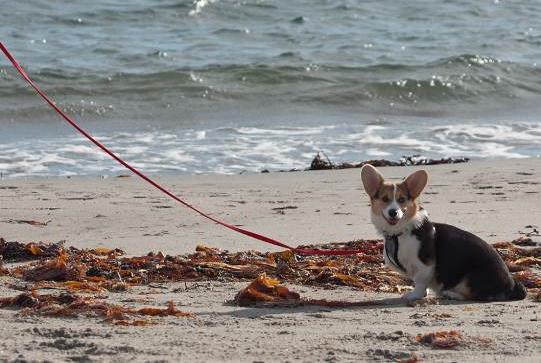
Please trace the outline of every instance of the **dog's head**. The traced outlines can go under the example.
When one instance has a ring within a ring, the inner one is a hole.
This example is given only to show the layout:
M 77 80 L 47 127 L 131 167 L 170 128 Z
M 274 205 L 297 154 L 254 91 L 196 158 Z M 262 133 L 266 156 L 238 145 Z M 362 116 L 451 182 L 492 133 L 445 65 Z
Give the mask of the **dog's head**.
M 361 178 L 365 191 L 369 195 L 371 202 L 372 220 L 378 229 L 391 233 L 396 233 L 403 229 L 416 215 L 419 210 L 417 199 L 427 184 L 428 178 L 427 172 L 423 170 L 418 170 L 411 174 L 400 183 L 394 183 L 386 182 L 380 172 L 374 167 L 367 164 L 361 170 Z

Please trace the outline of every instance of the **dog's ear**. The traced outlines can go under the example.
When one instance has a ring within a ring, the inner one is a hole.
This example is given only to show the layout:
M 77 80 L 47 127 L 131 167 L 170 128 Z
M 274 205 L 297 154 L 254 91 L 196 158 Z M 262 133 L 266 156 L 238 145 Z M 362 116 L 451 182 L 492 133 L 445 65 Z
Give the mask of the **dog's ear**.
M 411 174 L 405 179 L 404 183 L 412 199 L 416 199 L 421 193 L 427 184 L 428 180 L 428 173 L 424 170 L 418 170 Z
M 380 188 L 384 181 L 384 179 L 380 172 L 374 167 L 371 165 L 367 164 L 362 167 L 361 172 L 361 179 L 365 190 L 368 195 L 372 198 L 374 197 Z

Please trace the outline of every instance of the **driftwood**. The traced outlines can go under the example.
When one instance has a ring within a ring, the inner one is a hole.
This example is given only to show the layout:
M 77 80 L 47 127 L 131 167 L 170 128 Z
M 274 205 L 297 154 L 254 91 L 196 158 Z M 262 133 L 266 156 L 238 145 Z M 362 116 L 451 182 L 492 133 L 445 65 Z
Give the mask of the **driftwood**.
M 310 167 L 305 170 L 324 170 L 337 169 L 360 168 L 367 164 L 377 167 L 390 166 L 409 166 L 447 164 L 461 163 L 468 162 L 470 158 L 462 157 L 455 158 L 451 157 L 438 159 L 432 159 L 420 156 L 421 155 L 404 156 L 398 161 L 394 161 L 382 159 L 367 160 L 356 163 L 344 162 L 336 164 L 331 161 L 328 156 L 323 153 L 317 153 L 311 163 Z

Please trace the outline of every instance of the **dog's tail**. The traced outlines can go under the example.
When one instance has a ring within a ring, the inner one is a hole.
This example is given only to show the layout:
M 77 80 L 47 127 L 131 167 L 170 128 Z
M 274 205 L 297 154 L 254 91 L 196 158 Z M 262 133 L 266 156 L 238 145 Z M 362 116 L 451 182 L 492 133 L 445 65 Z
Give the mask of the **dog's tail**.
M 527 290 L 523 284 L 520 281 L 514 280 L 514 286 L 512 290 L 510 290 L 508 297 L 511 300 L 524 300 L 527 294 Z

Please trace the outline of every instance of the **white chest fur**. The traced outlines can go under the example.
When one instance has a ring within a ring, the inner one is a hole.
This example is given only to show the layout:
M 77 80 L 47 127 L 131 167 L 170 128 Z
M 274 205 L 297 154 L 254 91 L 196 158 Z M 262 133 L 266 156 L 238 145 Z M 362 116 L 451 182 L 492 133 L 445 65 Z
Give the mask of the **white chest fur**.
M 389 258 L 389 251 L 384 251 L 385 261 L 386 265 L 401 273 L 412 279 L 420 270 L 424 270 L 427 266 L 419 259 L 419 251 L 421 244 L 417 237 L 410 232 L 406 232 L 398 236 L 398 251 L 397 256 L 399 262 L 405 270 L 405 272 L 403 271 L 392 263 Z M 395 258 L 391 255 L 391 259 Z
M 416 236 L 411 233 L 406 232 L 398 237 L 398 258 L 401 263 L 406 270 L 407 276 L 411 278 L 417 274 L 419 270 L 426 266 L 424 264 L 419 258 L 419 250 L 421 246 L 421 243 Z

